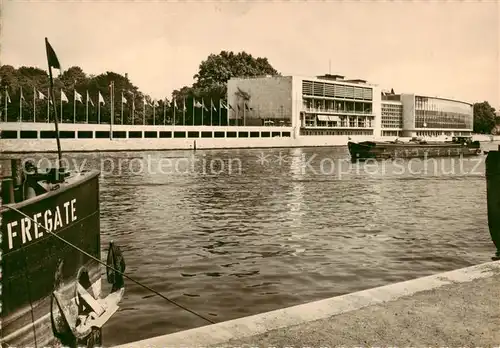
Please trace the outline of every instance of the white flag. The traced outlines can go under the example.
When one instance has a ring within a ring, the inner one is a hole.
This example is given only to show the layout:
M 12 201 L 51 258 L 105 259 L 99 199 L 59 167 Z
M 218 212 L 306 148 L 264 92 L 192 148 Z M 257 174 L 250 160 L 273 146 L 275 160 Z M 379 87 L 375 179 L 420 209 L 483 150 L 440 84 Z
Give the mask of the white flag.
M 87 101 L 87 102 L 91 102 L 90 103 L 94 108 L 94 105 L 92 99 L 91 100 L 89 96 L 88 89 L 86 93 Z
M 213 105 L 213 101 L 211 98 L 211 106 L 214 111 L 218 111 L 217 110 L 214 104 Z
M 68 101 L 67 97 L 61 88 L 61 101 L 69 102 Z
M 104 100 L 103 98 L 100 92 L 99 91 L 98 99 L 99 105 L 101 102 L 104 106 L 105 104 Z
M 43 100 L 46 99 L 45 95 L 39 91 L 37 91 L 38 93 L 38 98 Z
M 158 105 L 156 98 L 153 102 L 153 106 L 155 107 L 159 106 Z
M 9 94 L 7 90 L 6 93 L 7 103 L 11 103 L 11 99 Z
M 75 89 L 74 91 L 74 100 L 83 103 L 81 94 L 79 94 Z
M 127 103 L 127 100 L 124 98 L 123 93 L 122 91 L 122 103 Z

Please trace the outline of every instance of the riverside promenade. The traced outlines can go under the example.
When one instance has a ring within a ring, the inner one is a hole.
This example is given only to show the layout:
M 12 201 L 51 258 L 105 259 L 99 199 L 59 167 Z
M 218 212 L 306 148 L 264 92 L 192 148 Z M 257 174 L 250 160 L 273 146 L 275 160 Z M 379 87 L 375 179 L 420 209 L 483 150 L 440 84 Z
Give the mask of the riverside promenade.
M 470 267 L 393 284 L 251 316 L 121 345 L 119 348 L 160 347 L 365 347 L 429 347 L 433 346 L 448 347 L 500 347 L 500 260 Z

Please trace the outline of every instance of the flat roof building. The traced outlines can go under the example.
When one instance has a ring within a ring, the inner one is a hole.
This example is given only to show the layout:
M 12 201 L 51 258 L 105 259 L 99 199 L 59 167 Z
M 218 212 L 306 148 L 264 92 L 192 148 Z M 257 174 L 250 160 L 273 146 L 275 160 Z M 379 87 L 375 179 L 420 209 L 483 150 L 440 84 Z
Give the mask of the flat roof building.
M 243 126 L 256 126 L 275 125 L 292 126 L 297 135 L 361 135 L 407 137 L 426 137 L 468 135 L 472 134 L 473 126 L 473 109 L 471 103 L 445 98 L 406 93 L 400 94 L 382 91 L 378 86 L 361 79 L 346 79 L 341 75 L 327 74 L 315 77 L 293 76 L 271 76 L 248 78 L 233 78 L 228 81 L 228 94 L 227 99 L 230 106 L 229 117 L 231 124 Z
M 227 98 L 231 111 L 229 117 L 231 124 L 242 125 L 278 125 L 291 126 L 296 130 L 296 134 L 305 135 L 375 135 L 379 130 L 380 125 L 375 122 L 380 119 L 380 90 L 377 86 L 368 84 L 363 80 L 345 80 L 339 75 L 326 75 L 317 77 L 289 76 L 280 76 L 249 78 L 233 78 L 228 81 L 228 94 Z

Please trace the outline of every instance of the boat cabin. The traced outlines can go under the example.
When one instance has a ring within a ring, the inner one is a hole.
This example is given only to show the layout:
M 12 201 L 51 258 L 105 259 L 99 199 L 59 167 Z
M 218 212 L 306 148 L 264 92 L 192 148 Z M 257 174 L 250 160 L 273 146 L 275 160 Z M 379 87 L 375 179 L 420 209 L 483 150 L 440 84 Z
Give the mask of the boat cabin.
M 52 168 L 45 172 L 39 171 L 31 161 L 25 162 L 23 167 L 21 159 L 11 159 L 10 161 L 5 159 L 0 159 L 0 162 L 4 170 L 0 178 L 1 184 L 1 196 L 3 204 L 8 204 L 19 203 L 26 200 L 46 193 L 51 191 L 59 184 L 63 183 L 70 173 L 66 171 L 62 168 L 59 170 Z
M 456 136 L 452 138 L 452 143 L 463 144 L 468 144 L 472 143 L 472 137 L 470 136 Z

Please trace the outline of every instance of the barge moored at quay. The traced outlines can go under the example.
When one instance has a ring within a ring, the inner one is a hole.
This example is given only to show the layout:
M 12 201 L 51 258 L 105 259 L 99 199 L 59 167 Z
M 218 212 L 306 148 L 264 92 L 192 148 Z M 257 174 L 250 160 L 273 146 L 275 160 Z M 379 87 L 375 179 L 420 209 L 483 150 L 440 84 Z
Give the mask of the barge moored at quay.
M 413 139 L 408 142 L 397 141 L 389 142 L 380 142 L 366 141 L 357 143 L 355 142 L 348 142 L 348 149 L 352 159 L 370 159 L 368 158 L 381 159 L 412 158 L 445 157 L 464 156 L 476 156 L 481 154 L 481 150 L 479 141 L 473 141 L 468 137 L 454 137 L 451 141 L 439 142 L 429 142 L 417 139 Z

